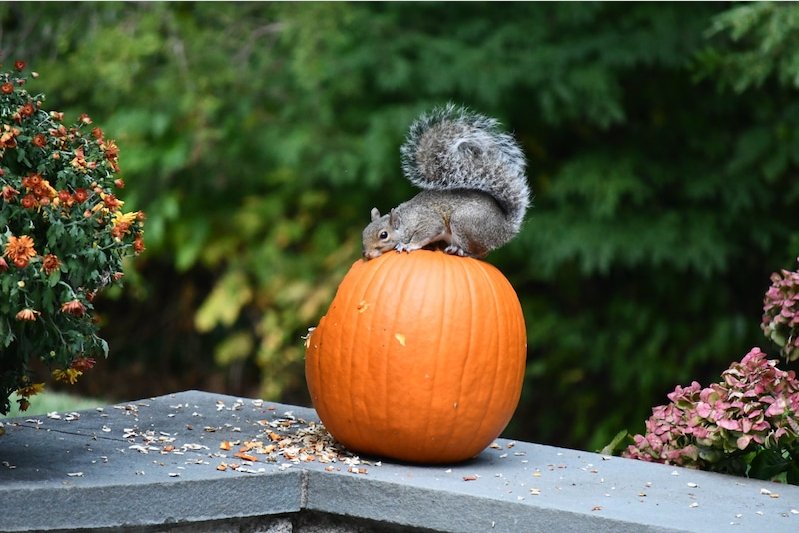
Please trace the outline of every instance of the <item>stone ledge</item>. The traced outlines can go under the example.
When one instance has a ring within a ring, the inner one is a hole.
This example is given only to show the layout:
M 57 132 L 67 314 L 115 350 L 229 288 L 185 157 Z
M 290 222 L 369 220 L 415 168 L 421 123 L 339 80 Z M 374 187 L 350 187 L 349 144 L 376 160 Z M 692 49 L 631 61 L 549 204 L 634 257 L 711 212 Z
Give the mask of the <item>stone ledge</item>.
M 0 437 L 0 529 L 4 531 L 57 530 L 118 531 L 253 531 L 408 531 L 421 529 L 458 532 L 589 531 L 788 531 L 799 531 L 799 487 L 783 485 L 502 439 L 475 459 L 459 465 L 416 466 L 373 460 L 365 474 L 350 473 L 342 463 L 332 466 L 313 462 L 251 463 L 247 469 L 219 471 L 221 441 L 263 439 L 264 423 L 289 411 L 302 420 L 319 420 L 311 409 L 194 391 L 160 397 L 54 418 L 43 416 L 3 420 L 7 435 Z M 141 435 L 149 430 L 151 439 L 163 437 L 173 449 L 143 445 Z

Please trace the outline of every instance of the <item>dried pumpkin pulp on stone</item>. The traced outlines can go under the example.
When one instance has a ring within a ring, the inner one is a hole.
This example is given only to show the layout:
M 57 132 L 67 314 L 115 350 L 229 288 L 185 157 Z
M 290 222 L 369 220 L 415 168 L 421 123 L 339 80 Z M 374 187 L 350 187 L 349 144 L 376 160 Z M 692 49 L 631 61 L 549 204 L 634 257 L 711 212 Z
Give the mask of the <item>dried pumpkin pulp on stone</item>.
M 452 256 L 441 252 L 421 250 L 408 253 L 390 252 L 370 261 L 358 260 L 344 278 L 329 309 L 307 341 L 306 378 L 312 400 L 322 422 L 339 442 L 359 453 L 421 463 L 461 462 L 478 454 L 500 434 L 512 416 L 520 397 L 526 357 L 526 333 L 521 307 L 514 289 L 498 269 L 480 260 Z

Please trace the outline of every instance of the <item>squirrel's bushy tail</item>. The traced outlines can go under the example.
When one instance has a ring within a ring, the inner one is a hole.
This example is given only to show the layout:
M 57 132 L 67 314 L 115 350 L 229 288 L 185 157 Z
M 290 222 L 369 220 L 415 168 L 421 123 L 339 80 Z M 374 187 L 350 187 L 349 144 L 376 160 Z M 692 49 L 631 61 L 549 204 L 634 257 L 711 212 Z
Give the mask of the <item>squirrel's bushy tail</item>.
M 403 172 L 408 180 L 417 186 L 426 189 L 448 190 L 455 189 L 472 189 L 484 191 L 494 197 L 505 212 L 514 230 L 518 232 L 529 204 L 529 189 L 525 173 L 525 160 L 522 151 L 512 136 L 499 130 L 499 123 L 495 119 L 474 113 L 450 103 L 423 115 L 411 125 L 405 142 L 400 149 Z

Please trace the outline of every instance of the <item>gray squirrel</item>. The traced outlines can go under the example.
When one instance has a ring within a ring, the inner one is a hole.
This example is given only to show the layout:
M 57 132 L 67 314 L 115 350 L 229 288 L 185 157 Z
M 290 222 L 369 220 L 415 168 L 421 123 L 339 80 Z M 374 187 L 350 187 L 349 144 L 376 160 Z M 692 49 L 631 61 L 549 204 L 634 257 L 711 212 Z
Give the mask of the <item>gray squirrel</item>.
M 471 112 L 464 108 L 449 104 L 422 115 L 412 124 L 406 139 L 400 150 L 403 173 L 410 182 L 425 190 L 381 216 L 376 207 L 371 210 L 371 221 L 363 231 L 363 254 L 366 259 L 372 259 L 391 249 L 408 252 L 435 244 L 446 244 L 444 251 L 451 254 L 481 258 L 513 238 L 519 231 L 529 204 L 529 190 L 525 173 L 525 157 L 512 136 L 499 131 L 499 123 L 494 119 Z

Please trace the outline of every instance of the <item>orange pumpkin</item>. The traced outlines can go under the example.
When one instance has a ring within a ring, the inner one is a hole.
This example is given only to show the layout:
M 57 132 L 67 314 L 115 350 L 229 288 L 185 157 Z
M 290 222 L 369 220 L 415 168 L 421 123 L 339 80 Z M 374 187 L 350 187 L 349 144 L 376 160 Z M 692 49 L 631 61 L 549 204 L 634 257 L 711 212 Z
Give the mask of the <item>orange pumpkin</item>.
M 359 453 L 422 463 L 458 462 L 476 456 L 500 434 L 511 418 L 520 397 L 526 357 L 526 332 L 519 299 L 509 282 L 494 266 L 476 259 L 452 256 L 441 252 L 420 250 L 409 253 L 390 252 L 375 259 L 356 261 L 342 281 L 329 310 L 307 340 L 306 377 L 312 400 L 322 422 L 336 439 L 350 449 Z

